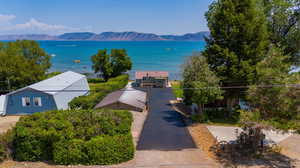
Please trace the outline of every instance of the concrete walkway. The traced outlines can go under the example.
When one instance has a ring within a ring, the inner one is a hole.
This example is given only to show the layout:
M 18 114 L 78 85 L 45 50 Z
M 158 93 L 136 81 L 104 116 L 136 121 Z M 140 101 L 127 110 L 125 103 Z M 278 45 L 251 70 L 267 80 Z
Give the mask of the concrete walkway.
M 207 126 L 208 129 L 216 139 L 218 142 L 223 141 L 228 141 L 226 142 L 235 141 L 237 137 L 237 133 L 241 133 L 242 131 L 242 129 L 238 127 L 217 126 L 216 126 Z M 269 143 L 275 143 L 277 144 L 288 138 L 293 135 L 290 133 L 282 133 L 274 131 L 268 130 L 263 130 L 263 132 L 266 136 L 266 142 Z

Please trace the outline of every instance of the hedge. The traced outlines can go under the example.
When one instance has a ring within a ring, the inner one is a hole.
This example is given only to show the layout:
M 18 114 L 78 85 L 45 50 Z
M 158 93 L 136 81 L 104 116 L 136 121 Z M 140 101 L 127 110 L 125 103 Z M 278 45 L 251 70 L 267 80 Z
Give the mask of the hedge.
M 106 82 L 102 83 L 96 82 L 94 84 L 92 80 L 90 84 L 91 93 L 87 96 L 81 96 L 74 99 L 69 103 L 70 108 L 73 109 L 92 109 L 108 94 L 114 91 L 119 90 L 123 88 L 127 85 L 129 77 L 128 75 L 120 75 L 120 76 L 113 78 L 110 79 Z
M 22 117 L 13 130 L 13 143 L 12 147 L 14 152 L 13 155 L 14 159 L 21 161 L 52 161 L 57 164 L 70 165 L 82 164 L 87 165 L 97 164 L 102 165 L 115 164 L 132 159 L 134 154 L 134 146 L 131 131 L 132 116 L 130 112 L 126 111 L 107 110 L 79 110 L 57 111 L 53 111 L 42 113 L 37 113 L 30 116 Z
M 100 78 L 88 78 L 88 83 L 103 83 L 106 81 L 104 79 Z
M 67 140 L 63 140 L 55 143 L 54 152 L 54 162 L 60 164 L 66 165 L 75 164 L 100 165 L 107 165 L 124 162 L 130 160 L 134 157 L 134 150 L 131 133 L 126 135 L 106 136 L 99 136 L 92 139 L 88 141 L 84 141 L 79 139 Z
M 8 130 L 6 133 L 0 134 L 0 162 L 1 162 L 11 157 L 11 153 L 12 145 L 13 134 L 11 130 Z

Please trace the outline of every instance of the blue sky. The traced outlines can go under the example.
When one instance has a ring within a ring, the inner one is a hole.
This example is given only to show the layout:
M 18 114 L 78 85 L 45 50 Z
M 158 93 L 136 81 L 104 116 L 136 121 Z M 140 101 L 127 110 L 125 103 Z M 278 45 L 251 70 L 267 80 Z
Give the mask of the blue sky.
M 0 0 L 0 34 L 26 34 L 30 33 L 49 34 L 60 34 L 66 32 L 81 32 L 88 31 L 98 33 L 106 31 L 132 31 L 162 34 L 182 34 L 186 33 L 204 31 L 208 30 L 206 25 L 206 21 L 204 15 L 213 0 Z

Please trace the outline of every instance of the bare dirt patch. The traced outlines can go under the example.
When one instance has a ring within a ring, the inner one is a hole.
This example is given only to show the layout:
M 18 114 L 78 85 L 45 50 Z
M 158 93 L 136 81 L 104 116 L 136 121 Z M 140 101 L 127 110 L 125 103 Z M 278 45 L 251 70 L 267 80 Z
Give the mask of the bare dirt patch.
M 208 156 L 214 159 L 216 159 L 215 153 L 211 151 L 211 149 L 215 144 L 216 146 L 217 141 L 216 140 L 213 136 L 209 131 L 206 126 L 207 125 L 201 124 L 195 124 L 188 127 L 190 133 L 198 147 L 204 151 Z
M 7 116 L 3 117 L 0 117 L 0 133 L 3 133 L 10 129 L 19 121 L 20 117 L 21 116 Z

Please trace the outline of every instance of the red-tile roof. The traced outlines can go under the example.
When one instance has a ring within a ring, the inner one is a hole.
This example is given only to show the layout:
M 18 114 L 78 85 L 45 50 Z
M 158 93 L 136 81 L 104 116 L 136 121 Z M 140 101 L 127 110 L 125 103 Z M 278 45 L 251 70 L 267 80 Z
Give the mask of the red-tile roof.
M 169 75 L 169 73 L 165 71 L 139 71 L 135 73 L 136 80 L 137 79 L 142 79 L 144 77 L 148 77 L 146 76 L 152 77 L 163 78 L 167 78 Z

